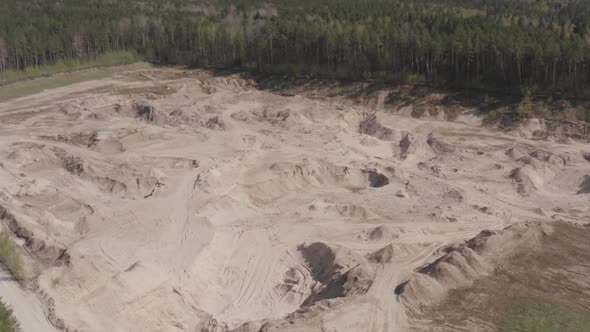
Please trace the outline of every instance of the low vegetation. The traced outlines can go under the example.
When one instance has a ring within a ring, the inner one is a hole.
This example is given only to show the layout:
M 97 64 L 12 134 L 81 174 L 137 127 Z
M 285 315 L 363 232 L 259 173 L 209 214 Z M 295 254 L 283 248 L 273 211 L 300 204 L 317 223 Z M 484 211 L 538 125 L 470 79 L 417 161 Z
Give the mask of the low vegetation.
M 500 331 L 526 332 L 530 331 L 541 332 L 567 332 L 590 331 L 590 317 L 587 311 L 583 311 L 573 307 L 557 303 L 535 299 L 522 299 L 511 306 L 507 308 L 505 315 L 498 327 Z
M 19 323 L 14 315 L 13 310 L 8 306 L 0 299 L 0 332 L 20 332 L 21 330 Z
M 147 64 L 134 64 L 127 66 L 106 66 L 98 68 L 79 70 L 74 70 L 56 75 L 47 74 L 33 79 L 20 78 L 25 80 L 17 83 L 4 85 L 0 87 L 0 102 L 15 98 L 42 92 L 47 89 L 52 89 L 90 80 L 94 80 L 109 77 L 115 72 L 124 68 L 130 69 L 141 68 L 145 68 Z M 32 76 L 28 78 L 33 78 L 36 76 Z M 84 69 L 80 67 L 79 69 Z
M 590 227 L 564 223 L 553 223 L 550 231 L 543 230 L 542 236 L 528 236 L 532 233 L 520 233 L 514 237 L 518 242 L 511 245 L 510 253 L 503 257 L 495 257 L 493 272 L 477 276 L 470 285 L 450 290 L 446 298 L 439 304 L 426 309 L 426 316 L 431 317 L 438 326 L 450 326 L 449 330 L 491 330 L 504 332 L 567 332 L 590 331 L 590 309 L 588 305 L 590 290 L 587 280 L 590 270 L 590 265 L 586 263 L 590 258 L 589 243 L 586 238 L 590 235 Z M 470 265 L 462 266 L 461 271 L 475 271 Z M 471 242 L 483 251 L 482 241 Z M 498 241 L 487 243 L 504 243 Z
M 454 120 L 463 112 L 467 110 L 477 110 L 482 112 L 484 124 L 502 129 L 513 129 L 528 119 L 537 118 L 560 122 L 586 123 L 587 130 L 586 137 L 590 132 L 590 101 L 583 98 L 562 98 L 545 95 L 526 95 L 494 93 L 476 89 L 460 91 L 449 89 L 443 89 L 421 84 L 399 84 L 395 82 L 375 80 L 348 80 L 299 78 L 276 75 L 259 74 L 251 76 L 257 83 L 260 88 L 287 95 L 298 95 L 340 97 L 345 97 L 364 105 L 376 105 L 377 100 L 383 97 L 383 106 L 387 109 L 400 109 L 406 107 L 412 107 L 411 116 L 418 118 L 426 116 L 439 116 L 441 112 L 447 120 Z
M 504 104 L 500 102 L 494 102 L 485 106 L 490 109 L 485 115 L 484 124 L 496 124 L 503 129 L 509 129 L 518 125 L 527 119 L 534 118 L 540 118 L 552 120 L 567 121 L 575 121 L 590 122 L 590 109 L 587 105 L 577 104 L 572 104 L 572 102 L 565 100 L 554 100 L 551 98 L 535 99 L 525 96 L 521 100 Z
M 60 73 L 89 68 L 120 65 L 136 62 L 142 58 L 134 51 L 116 51 L 108 53 L 101 54 L 93 58 L 87 59 L 81 59 L 77 58 L 71 59 L 62 59 L 52 64 L 47 64 L 35 66 L 28 66 L 21 70 L 11 69 L 0 72 L 0 85 L 4 84 L 8 84 L 26 79 L 40 77 Z
M 0 235 L 0 262 L 8 269 L 12 276 L 18 279 L 21 279 L 23 275 L 22 262 L 20 257 L 9 237 L 4 231 Z

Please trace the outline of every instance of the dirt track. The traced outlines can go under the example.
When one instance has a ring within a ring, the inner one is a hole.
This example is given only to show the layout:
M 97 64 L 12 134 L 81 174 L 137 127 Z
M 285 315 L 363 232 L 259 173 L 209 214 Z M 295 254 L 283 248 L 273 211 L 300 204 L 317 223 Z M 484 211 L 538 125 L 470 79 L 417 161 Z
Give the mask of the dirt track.
M 394 289 L 413 277 L 416 269 L 443 256 L 441 248 L 470 239 L 485 229 L 497 230 L 522 221 L 550 222 L 560 220 L 579 223 L 590 218 L 586 181 L 590 164 L 582 157 L 590 148 L 584 143 L 534 140 L 480 128 L 478 118 L 466 115 L 451 123 L 432 118 L 417 119 L 353 104 L 341 99 L 312 100 L 301 96 L 281 96 L 256 89 L 254 83 L 236 76 L 215 77 L 206 72 L 168 69 L 121 72 L 109 78 L 86 82 L 0 103 L 0 204 L 14 215 L 20 231 L 35 258 L 41 292 L 55 301 L 55 313 L 68 327 L 88 331 L 230 330 L 257 331 L 262 327 L 293 331 L 363 331 L 407 330 L 414 324 Z M 391 244 L 390 254 L 370 255 Z

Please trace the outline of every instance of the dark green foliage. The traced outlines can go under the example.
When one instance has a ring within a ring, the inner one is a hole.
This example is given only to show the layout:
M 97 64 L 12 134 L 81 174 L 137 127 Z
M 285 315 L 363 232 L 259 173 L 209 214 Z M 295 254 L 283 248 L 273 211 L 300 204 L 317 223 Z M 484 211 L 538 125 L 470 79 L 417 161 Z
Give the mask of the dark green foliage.
M 3 0 L 3 9 L 0 13 L 0 71 L 52 63 L 62 59 L 92 58 L 107 51 L 135 49 L 154 62 L 175 63 L 305 76 L 318 76 L 345 79 L 383 79 L 398 82 L 424 82 L 458 88 L 476 88 L 515 92 L 519 94 L 561 93 L 567 95 L 585 95 L 590 83 L 590 0 L 306 0 L 292 1 L 270 0 L 174 0 L 170 1 L 150 0 L 113 1 L 109 0 Z

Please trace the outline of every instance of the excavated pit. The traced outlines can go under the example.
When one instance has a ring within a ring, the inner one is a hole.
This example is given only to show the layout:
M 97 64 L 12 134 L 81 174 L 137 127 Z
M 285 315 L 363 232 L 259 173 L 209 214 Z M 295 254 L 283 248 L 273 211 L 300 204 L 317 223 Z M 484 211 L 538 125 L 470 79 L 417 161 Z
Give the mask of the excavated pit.
M 261 331 L 347 331 L 434 330 L 428 314 L 433 307 L 452 298 L 455 290 L 470 287 L 491 276 L 506 261 L 512 268 L 510 248 L 537 250 L 551 234 L 542 226 L 562 219 L 576 224 L 590 219 L 587 146 L 580 142 L 509 136 L 480 127 L 472 114 L 459 114 L 456 122 L 445 122 L 442 116 L 411 117 L 412 105 L 377 111 L 371 105 L 324 97 L 312 99 L 305 95 L 322 95 L 318 90 L 296 95 L 271 93 L 241 75 L 154 67 L 121 71 L 109 78 L 83 82 L 0 103 L 0 222 L 25 257 L 25 281 L 37 286 L 33 297 L 46 299 L 40 305 L 60 328 L 83 331 Z M 571 262 L 571 272 L 589 264 L 581 254 L 579 266 Z M 559 253 L 559 241 L 547 242 Z

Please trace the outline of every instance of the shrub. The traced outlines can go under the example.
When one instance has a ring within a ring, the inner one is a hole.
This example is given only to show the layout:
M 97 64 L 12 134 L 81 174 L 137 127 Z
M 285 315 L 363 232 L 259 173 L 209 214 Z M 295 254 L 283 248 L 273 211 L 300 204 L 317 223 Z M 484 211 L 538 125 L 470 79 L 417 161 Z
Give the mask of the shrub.
M 483 103 L 488 106 L 494 105 L 498 103 L 499 102 L 497 98 L 490 96 L 487 93 L 484 97 L 484 99 Z

